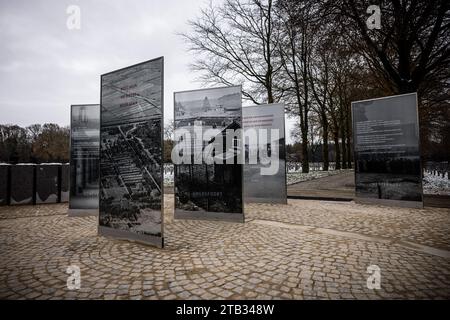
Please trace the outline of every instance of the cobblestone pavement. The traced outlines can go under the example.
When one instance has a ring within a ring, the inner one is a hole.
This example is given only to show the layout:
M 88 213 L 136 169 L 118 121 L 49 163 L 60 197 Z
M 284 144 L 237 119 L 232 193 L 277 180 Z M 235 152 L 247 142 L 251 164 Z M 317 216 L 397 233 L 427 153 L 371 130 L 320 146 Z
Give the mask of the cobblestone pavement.
M 288 206 L 282 206 L 267 204 L 246 204 L 247 218 L 281 221 L 287 223 L 319 227 L 351 232 L 368 235 L 398 239 L 447 250 L 450 250 L 450 209 L 428 207 L 424 209 L 417 209 L 356 204 L 354 202 L 289 200 Z
M 121 241 L 97 236 L 97 217 L 67 218 L 67 205 L 53 205 L 0 207 L 0 298 L 7 299 L 243 299 L 397 299 L 450 298 L 450 209 L 404 209 L 361 205 L 350 203 L 292 200 L 287 206 L 260 204 L 246 205 L 246 224 L 207 221 L 179 220 L 173 221 L 171 210 L 172 196 L 166 196 L 165 249 L 159 249 L 126 241 Z M 79 265 L 81 272 L 81 289 L 70 291 L 66 285 L 67 277 L 66 270 L 69 265 Z M 381 290 L 367 289 L 367 267 L 374 264 L 381 268 Z
M 30 205 L 20 206 L 22 205 L 12 206 L 0 206 L 0 220 L 2 219 L 25 218 L 36 217 L 54 215 L 56 214 L 67 215 L 68 205 L 64 203 L 59 204 L 43 205 L 36 205 L 34 206 Z

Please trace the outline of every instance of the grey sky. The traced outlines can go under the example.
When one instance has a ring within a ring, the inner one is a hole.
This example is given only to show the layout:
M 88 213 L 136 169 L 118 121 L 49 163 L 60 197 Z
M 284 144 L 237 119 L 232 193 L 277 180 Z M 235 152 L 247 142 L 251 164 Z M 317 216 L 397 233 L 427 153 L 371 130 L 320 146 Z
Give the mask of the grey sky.
M 0 124 L 12 123 L 24 126 L 34 123 L 54 122 L 64 126 L 69 124 L 71 104 L 82 104 L 99 103 L 100 85 L 100 75 L 110 71 L 164 55 L 165 67 L 165 102 L 165 119 L 173 118 L 173 92 L 201 88 L 201 84 L 194 81 L 196 75 L 190 71 L 188 66 L 194 57 L 186 50 L 184 42 L 175 32 L 187 31 L 186 21 L 197 17 L 201 7 L 207 4 L 207 0 L 31 0 L 0 0 L 0 37 L 2 45 L 0 51 Z M 81 10 L 81 30 L 70 30 L 65 26 L 68 16 L 66 12 L 68 5 L 78 5 Z

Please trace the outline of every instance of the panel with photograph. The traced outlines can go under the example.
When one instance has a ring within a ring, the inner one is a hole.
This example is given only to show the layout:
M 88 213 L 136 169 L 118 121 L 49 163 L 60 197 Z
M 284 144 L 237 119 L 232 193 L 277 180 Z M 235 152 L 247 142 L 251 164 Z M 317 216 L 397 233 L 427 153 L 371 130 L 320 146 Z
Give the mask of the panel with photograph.
M 70 171 L 70 196 L 69 209 L 97 209 L 99 201 L 98 195 L 99 191 L 99 155 L 100 133 L 100 105 L 92 104 L 94 105 L 71 105 L 71 116 Z
M 241 87 L 236 86 L 180 92 L 174 93 L 174 110 L 175 130 L 184 130 L 190 134 L 190 140 L 186 142 L 191 148 L 191 164 L 175 164 L 175 218 L 184 218 L 215 219 L 238 221 L 243 221 L 242 180 L 243 162 L 238 163 L 238 157 L 242 155 L 241 135 L 237 134 L 228 147 L 225 140 L 227 130 L 241 130 L 242 116 Z M 207 164 L 203 161 L 195 163 L 194 158 L 201 157 L 205 150 L 217 142 L 222 142 L 222 150 L 216 149 L 213 154 L 214 163 Z M 200 126 L 203 133 L 210 129 L 215 129 L 216 135 L 210 138 L 197 137 L 193 129 Z M 195 143 L 195 139 L 202 139 L 200 147 Z
M 116 71 L 102 76 L 101 113 L 100 172 L 100 196 L 99 233 L 138 240 L 162 246 L 162 213 L 163 191 L 162 138 L 163 100 L 163 57 Z

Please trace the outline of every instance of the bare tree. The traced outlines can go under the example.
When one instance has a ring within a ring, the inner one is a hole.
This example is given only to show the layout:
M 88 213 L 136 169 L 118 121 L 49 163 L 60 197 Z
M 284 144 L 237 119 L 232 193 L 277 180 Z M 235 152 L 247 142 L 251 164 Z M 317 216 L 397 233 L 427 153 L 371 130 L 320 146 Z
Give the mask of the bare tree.
M 31 138 L 33 140 L 35 140 L 42 132 L 42 125 L 40 124 L 32 124 L 25 128 L 30 132 Z
M 285 100 L 289 106 L 288 110 L 299 117 L 299 121 L 302 149 L 302 172 L 309 172 L 309 155 L 308 151 L 309 141 L 309 117 L 311 109 L 311 95 L 309 83 L 309 68 L 310 70 L 313 30 L 312 18 L 314 14 L 314 9 L 312 1 L 296 1 L 282 0 L 278 2 L 278 12 L 280 29 L 283 30 L 281 39 L 278 45 L 282 64 L 284 81 L 282 82 L 286 89 L 287 96 Z
M 331 95 L 333 90 L 331 87 L 333 86 L 331 76 L 330 67 L 332 56 L 332 52 L 326 48 L 333 43 L 330 41 L 324 41 L 324 43 L 315 43 L 316 50 L 313 56 L 314 61 L 310 64 L 308 80 L 309 80 L 314 100 L 314 109 L 318 116 L 322 130 L 322 141 L 323 145 L 322 149 L 323 167 L 324 172 L 329 170 L 329 154 L 328 141 L 330 124 L 329 123 L 330 114 L 332 104 Z M 336 130 L 339 124 L 336 117 L 334 125 Z
M 367 15 L 367 3 L 353 0 L 344 0 L 340 1 L 333 1 L 332 5 L 338 8 L 337 12 L 349 37 L 349 44 L 361 53 L 371 66 L 382 74 L 394 93 L 405 93 L 426 90 L 428 83 L 431 79 L 442 78 L 448 79 L 450 72 L 448 66 L 450 62 L 450 2 L 446 0 L 420 1 L 409 0 L 403 1 L 397 0 L 379 1 L 382 14 L 381 29 L 368 30 L 366 23 Z
M 302 171 L 308 173 L 311 154 L 319 159 L 317 142 L 322 141 L 323 170 L 328 169 L 329 139 L 333 142 L 337 168 L 352 168 L 352 138 L 351 101 L 414 91 L 419 92 L 419 111 L 422 137 L 427 137 L 426 142 L 422 141 L 422 147 L 436 149 L 436 140 L 441 141 L 439 145 L 443 147 L 448 139 L 442 135 L 448 132 L 448 109 L 450 104 L 450 3 L 445 0 L 422 1 L 408 0 L 379 0 L 376 4 L 380 5 L 382 11 L 381 30 L 369 30 L 366 24 L 368 3 L 354 0 L 224 0 L 221 4 L 211 5 L 202 11 L 198 19 L 189 22 L 191 30 L 182 35 L 196 57 L 192 69 L 201 73 L 200 80 L 207 84 L 243 85 L 243 97 L 256 104 L 278 102 L 285 103 L 287 112 L 298 117 L 299 125 L 296 131 L 301 143 Z
M 56 124 L 49 123 L 43 125 L 41 131 L 36 138 L 32 142 L 32 155 L 35 160 L 39 162 L 52 162 L 54 161 L 59 162 L 68 161 L 69 157 L 69 151 L 70 127 L 61 127 Z
M 174 121 L 175 120 L 171 119 L 165 123 L 164 128 L 164 140 L 168 140 L 172 141 L 174 138 L 174 130 L 175 126 Z
M 201 73 L 200 80 L 208 84 L 243 85 L 243 97 L 256 104 L 265 103 L 271 103 L 279 101 L 283 95 L 283 90 L 277 90 L 276 78 L 282 68 L 276 55 L 279 36 L 279 30 L 274 27 L 273 6 L 273 0 L 248 0 L 244 1 L 234 0 L 227 0 L 221 5 L 214 5 L 210 3 L 209 7 L 202 10 L 198 19 L 187 22 L 192 30 L 181 35 L 189 45 L 189 50 L 195 54 L 196 60 L 191 66 L 193 70 Z
M 70 131 L 69 127 L 61 127 L 56 124 L 35 124 L 25 128 L 15 125 L 0 125 L 0 162 L 16 163 L 19 162 L 60 162 L 69 160 L 69 143 Z
M 0 162 L 14 163 L 21 162 L 28 162 L 30 158 L 31 149 L 26 129 L 16 125 L 0 125 Z

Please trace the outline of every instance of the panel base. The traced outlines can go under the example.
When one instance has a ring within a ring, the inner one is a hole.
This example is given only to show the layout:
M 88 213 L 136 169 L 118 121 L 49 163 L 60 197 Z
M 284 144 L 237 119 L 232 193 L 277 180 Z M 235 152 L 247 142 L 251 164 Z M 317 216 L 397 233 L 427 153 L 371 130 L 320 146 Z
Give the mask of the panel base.
M 98 226 L 98 235 L 101 236 L 116 238 L 116 239 L 123 240 L 133 241 L 139 243 L 155 246 L 159 248 L 164 248 L 164 238 L 150 235 L 145 235 L 133 233 L 125 230 L 120 230 L 102 226 Z
M 262 203 L 281 204 L 287 204 L 287 198 L 283 199 L 277 198 L 259 198 L 249 197 L 245 197 L 244 200 L 244 202 L 249 203 Z
M 365 204 L 383 205 L 386 206 L 402 207 L 411 208 L 423 208 L 423 202 L 417 201 L 392 200 L 388 199 L 366 198 L 357 197 L 354 199 L 356 203 Z
M 97 209 L 70 209 L 69 207 L 68 212 L 68 216 L 71 217 L 79 217 L 94 216 L 98 216 L 99 214 L 99 210 Z
M 424 197 L 424 206 L 427 207 L 433 207 L 446 208 L 450 208 L 450 196 L 448 195 L 438 195 L 424 194 L 423 199 Z
M 245 219 L 243 213 L 234 213 L 214 212 L 192 211 L 183 210 L 175 209 L 174 212 L 174 219 L 202 220 L 222 221 L 233 222 L 237 222 L 244 223 Z

